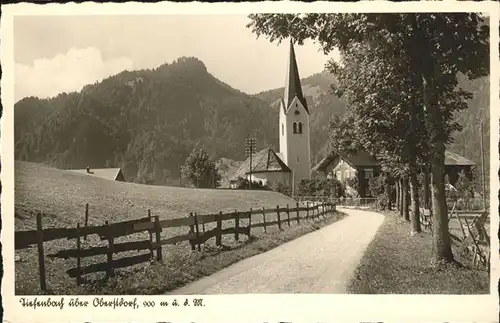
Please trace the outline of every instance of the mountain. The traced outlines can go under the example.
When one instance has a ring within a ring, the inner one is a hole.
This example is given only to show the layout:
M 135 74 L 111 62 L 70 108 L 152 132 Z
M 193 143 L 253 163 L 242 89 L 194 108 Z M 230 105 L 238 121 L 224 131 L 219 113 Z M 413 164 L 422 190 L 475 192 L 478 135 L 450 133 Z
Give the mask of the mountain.
M 153 70 L 125 71 L 95 84 L 85 86 L 80 92 L 63 93 L 51 99 L 25 98 L 15 104 L 15 159 L 43 163 L 63 169 L 76 168 L 122 167 L 127 180 L 145 183 L 166 184 L 178 183 L 180 168 L 193 148 L 200 146 L 215 158 L 226 157 L 242 161 L 245 156 L 244 139 L 251 134 L 257 138 L 258 148 L 277 145 L 277 113 L 264 101 L 241 92 L 220 81 L 210 74 L 203 63 L 195 58 L 183 57 L 170 64 L 164 64 Z
M 279 100 L 284 88 L 266 91 L 255 95 L 248 95 L 229 86 L 211 75 L 200 60 L 190 57 L 183 57 L 169 64 L 162 65 L 155 69 L 123 72 L 97 83 L 88 85 L 78 92 L 60 94 L 51 99 L 25 98 L 15 104 L 15 158 L 19 160 L 42 163 L 62 169 L 79 168 L 122 167 L 127 180 L 143 183 L 175 185 L 179 183 L 180 167 L 194 147 L 202 147 L 214 158 L 218 159 L 227 179 L 238 163 L 232 162 L 245 160 L 245 138 L 252 135 L 257 138 L 257 150 L 269 147 L 278 150 L 278 116 Z M 455 140 L 450 149 L 481 165 L 479 124 L 483 121 L 485 132 L 484 141 L 486 168 L 488 175 L 489 159 L 489 78 L 483 78 L 472 81 L 460 76 L 460 85 L 475 95 L 469 102 L 469 109 L 457 116 L 465 129 L 455 134 Z M 331 93 L 330 87 L 336 80 L 328 73 L 322 72 L 303 79 L 302 85 L 311 113 L 311 153 L 313 165 L 327 154 L 328 142 L 328 122 L 332 115 L 342 115 L 347 109 L 346 104 Z

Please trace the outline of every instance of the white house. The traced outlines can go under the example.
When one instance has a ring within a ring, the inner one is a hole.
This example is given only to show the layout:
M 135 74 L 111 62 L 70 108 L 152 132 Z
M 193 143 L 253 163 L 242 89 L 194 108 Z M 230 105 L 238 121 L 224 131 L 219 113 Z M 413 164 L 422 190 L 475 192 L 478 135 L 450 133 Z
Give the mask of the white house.
M 251 176 L 250 173 L 250 158 L 247 159 L 234 174 L 233 178 L 243 178 L 250 179 L 254 182 L 262 182 L 263 185 L 271 185 L 275 183 L 281 183 L 290 186 L 292 183 L 292 172 L 290 169 L 272 149 L 267 148 L 255 153 L 252 158 Z

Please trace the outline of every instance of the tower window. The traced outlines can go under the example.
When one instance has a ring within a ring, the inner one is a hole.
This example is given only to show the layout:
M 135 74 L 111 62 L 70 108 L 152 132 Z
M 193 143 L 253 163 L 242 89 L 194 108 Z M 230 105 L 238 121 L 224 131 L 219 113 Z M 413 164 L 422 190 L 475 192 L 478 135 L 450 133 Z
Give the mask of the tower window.
M 297 123 L 295 122 L 293 122 L 293 133 L 296 134 L 297 132 Z
M 298 125 L 298 133 L 301 134 L 303 133 L 302 124 L 302 122 L 299 122 Z
M 284 135 L 284 125 L 282 122 L 282 128 L 281 126 L 282 131 L 282 135 Z

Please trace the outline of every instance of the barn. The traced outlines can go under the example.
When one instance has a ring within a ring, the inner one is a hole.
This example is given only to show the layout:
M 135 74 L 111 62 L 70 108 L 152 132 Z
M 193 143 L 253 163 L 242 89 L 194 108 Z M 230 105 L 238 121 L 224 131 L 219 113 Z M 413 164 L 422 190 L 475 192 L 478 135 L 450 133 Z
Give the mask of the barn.
M 104 168 L 92 169 L 88 167 L 86 169 L 82 169 L 68 170 L 70 171 L 78 173 L 85 174 L 105 179 L 116 181 L 120 181 L 124 182 L 125 180 L 123 173 L 121 168 Z

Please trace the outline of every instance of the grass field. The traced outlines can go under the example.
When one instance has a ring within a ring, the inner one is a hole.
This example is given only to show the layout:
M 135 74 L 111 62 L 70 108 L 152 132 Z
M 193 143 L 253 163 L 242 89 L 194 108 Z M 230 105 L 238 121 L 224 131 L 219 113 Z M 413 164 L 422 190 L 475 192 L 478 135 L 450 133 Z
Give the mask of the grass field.
M 349 292 L 359 294 L 489 294 L 489 273 L 485 270 L 481 270 L 470 268 L 466 259 L 458 259 L 462 266 L 450 266 L 438 269 L 430 267 L 430 262 L 432 255 L 432 240 L 429 232 L 424 232 L 418 235 L 410 236 L 410 224 L 401 218 L 393 212 L 387 212 L 384 222 L 369 246 L 356 271 L 355 278 L 350 282 Z
M 194 189 L 156 186 L 117 182 L 96 178 L 83 174 L 77 174 L 31 163 L 16 162 L 15 185 L 15 208 L 25 211 L 22 217 L 16 215 L 15 230 L 35 229 L 35 212 L 43 212 L 43 228 L 56 227 L 75 227 L 77 223 L 83 224 L 84 220 L 85 203 L 89 203 L 89 225 L 101 225 L 107 220 L 111 223 L 147 216 L 147 210 L 151 208 L 152 216 L 158 215 L 162 219 L 186 217 L 191 211 L 201 214 L 263 208 L 285 207 L 288 203 L 292 209 L 296 202 L 282 194 L 266 191 Z M 268 250 L 283 242 L 312 231 L 318 227 L 318 223 L 303 223 L 299 226 L 293 221 L 290 229 L 285 225 L 285 231 L 280 232 L 276 226 L 269 228 L 267 234 L 263 234 L 263 228 L 252 229 L 253 240 L 243 237 L 237 243 L 232 236 L 223 236 L 224 252 L 216 248 L 212 239 L 208 241 L 202 253 L 192 253 L 187 242 L 172 246 L 163 246 L 163 264 L 139 265 L 124 269 L 113 283 L 97 287 L 100 292 L 123 293 L 124 288 L 129 293 L 153 293 L 159 289 L 166 290 L 191 281 L 203 274 L 209 274 L 243 258 Z M 36 247 L 16 251 L 16 256 L 20 258 L 15 267 L 16 277 L 15 282 L 16 294 L 39 294 L 38 266 Z M 46 257 L 47 284 L 54 294 L 92 293 L 88 286 L 77 289 L 74 280 L 69 278 L 65 271 L 76 266 L 76 261 Z M 76 244 L 74 240 L 61 239 L 44 243 L 45 255 L 57 252 L 62 249 L 74 248 Z M 162 238 L 187 233 L 187 228 L 168 228 L 163 230 Z M 140 233 L 116 239 L 116 243 L 147 238 L 147 233 Z M 83 259 L 82 266 L 107 260 L 106 255 Z M 107 245 L 94 236 L 90 236 L 84 244 L 90 246 Z M 157 288 L 158 283 L 152 277 L 160 280 L 162 275 L 169 278 L 169 282 Z M 86 275 L 94 281 L 101 279 L 102 274 Z M 124 257 L 138 254 L 138 252 L 125 252 L 116 257 Z M 265 220 L 270 221 L 276 220 L 276 215 L 268 214 Z M 233 221 L 223 221 L 223 227 L 234 226 Z M 251 223 L 263 222 L 259 217 L 254 216 Z M 205 225 L 205 229 L 209 230 L 214 227 L 215 223 Z M 138 281 L 139 285 L 132 283 L 136 277 L 143 277 Z M 333 221 L 341 217 L 337 215 L 325 221 Z M 246 226 L 249 220 L 242 220 L 241 225 Z M 150 284 L 145 278 L 155 282 Z M 206 265 L 199 265 L 199 260 Z

